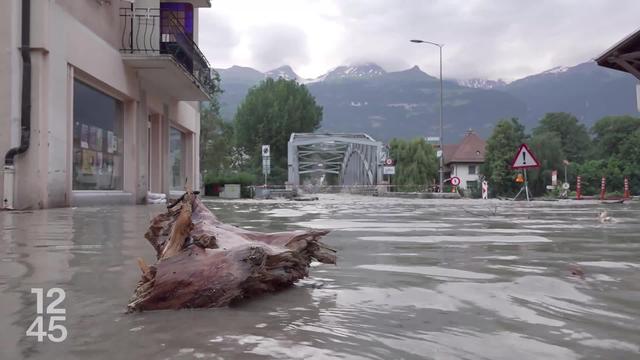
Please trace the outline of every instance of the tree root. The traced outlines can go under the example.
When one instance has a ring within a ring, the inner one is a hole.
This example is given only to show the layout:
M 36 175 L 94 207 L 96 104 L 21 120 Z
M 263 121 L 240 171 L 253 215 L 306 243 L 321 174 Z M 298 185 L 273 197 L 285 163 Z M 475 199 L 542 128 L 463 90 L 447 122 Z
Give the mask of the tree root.
M 193 192 L 188 191 L 182 198 L 168 206 L 167 212 L 157 216 L 152 220 L 145 237 L 156 251 L 157 262 L 149 267 L 141 258 L 138 263 L 142 276 L 128 305 L 128 312 L 148 310 L 221 307 L 242 299 L 286 288 L 308 275 L 309 264 L 314 259 L 323 263 L 336 264 L 335 251 L 318 240 L 329 232 L 325 230 L 311 230 L 271 233 L 252 232 L 222 223 L 202 203 Z

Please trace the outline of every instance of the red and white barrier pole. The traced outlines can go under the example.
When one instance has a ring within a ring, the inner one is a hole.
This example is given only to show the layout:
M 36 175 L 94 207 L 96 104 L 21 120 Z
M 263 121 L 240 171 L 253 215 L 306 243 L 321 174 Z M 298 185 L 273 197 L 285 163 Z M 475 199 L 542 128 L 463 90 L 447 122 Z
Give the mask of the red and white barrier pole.
M 604 200 L 605 199 L 606 189 L 606 177 L 603 176 L 601 180 L 601 185 L 600 200 Z
M 581 188 L 581 176 L 577 176 L 576 191 L 576 200 L 580 200 L 582 199 Z
M 628 177 L 625 177 L 624 180 L 624 199 L 630 199 L 631 197 L 630 193 L 630 189 Z

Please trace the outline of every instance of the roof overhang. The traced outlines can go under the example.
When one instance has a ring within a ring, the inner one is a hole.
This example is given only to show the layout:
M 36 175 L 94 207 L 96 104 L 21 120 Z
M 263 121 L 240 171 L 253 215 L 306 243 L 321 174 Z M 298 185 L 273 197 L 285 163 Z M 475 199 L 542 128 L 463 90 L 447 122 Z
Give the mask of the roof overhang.
M 598 65 L 609 68 L 630 73 L 640 80 L 640 29 L 621 40 L 595 59 Z
M 125 64 L 137 70 L 139 75 L 145 82 L 162 92 L 177 100 L 186 101 L 201 101 L 210 100 L 208 94 L 192 74 L 187 71 L 184 67 L 176 62 L 172 56 L 168 55 L 147 55 L 123 54 L 123 60 Z

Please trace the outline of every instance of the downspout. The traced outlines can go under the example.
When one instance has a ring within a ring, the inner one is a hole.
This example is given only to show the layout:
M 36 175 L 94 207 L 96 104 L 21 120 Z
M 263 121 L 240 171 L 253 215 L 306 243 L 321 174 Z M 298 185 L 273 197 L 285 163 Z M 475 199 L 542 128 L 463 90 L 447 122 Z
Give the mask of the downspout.
M 30 145 L 31 125 L 31 68 L 30 45 L 30 0 L 22 0 L 22 14 L 21 18 L 22 22 L 21 32 L 22 44 L 20 48 L 22 59 L 22 81 L 21 104 L 21 130 L 20 145 L 11 149 L 6 153 L 4 161 L 4 190 L 2 207 L 5 209 L 13 209 L 14 205 L 14 196 L 15 156 L 24 153 L 28 150 Z

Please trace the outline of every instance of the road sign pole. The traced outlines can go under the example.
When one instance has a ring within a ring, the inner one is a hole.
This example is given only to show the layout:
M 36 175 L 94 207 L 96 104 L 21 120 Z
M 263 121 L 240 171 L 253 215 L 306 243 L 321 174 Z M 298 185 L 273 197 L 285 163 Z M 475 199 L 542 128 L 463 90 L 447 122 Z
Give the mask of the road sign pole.
M 529 191 L 528 187 L 527 170 L 528 169 L 524 169 L 525 189 L 527 201 L 530 201 Z

